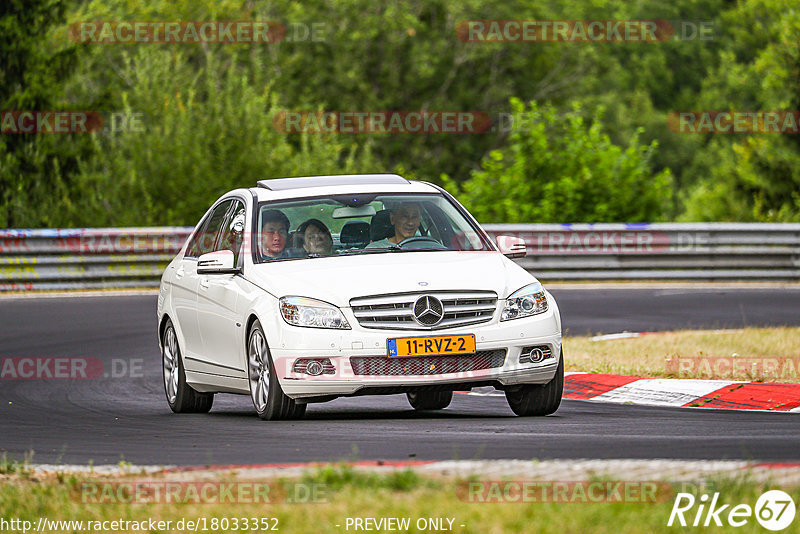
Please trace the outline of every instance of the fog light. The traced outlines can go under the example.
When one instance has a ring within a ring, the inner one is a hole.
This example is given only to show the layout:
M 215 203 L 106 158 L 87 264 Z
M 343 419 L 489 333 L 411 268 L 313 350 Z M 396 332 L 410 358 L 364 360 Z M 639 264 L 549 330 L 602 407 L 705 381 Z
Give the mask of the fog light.
M 323 365 L 317 360 L 312 360 L 307 363 L 306 369 L 306 373 L 313 376 L 317 376 L 323 373 Z
M 519 359 L 519 363 L 539 363 L 547 359 L 552 357 L 552 351 L 550 347 L 546 345 L 541 345 L 539 346 L 526 347 L 522 349 Z
M 301 358 L 296 360 L 293 366 L 293 372 L 302 374 L 306 374 L 314 376 L 318 376 L 323 374 L 327 375 L 331 375 L 335 374 L 335 367 L 329 358 Z

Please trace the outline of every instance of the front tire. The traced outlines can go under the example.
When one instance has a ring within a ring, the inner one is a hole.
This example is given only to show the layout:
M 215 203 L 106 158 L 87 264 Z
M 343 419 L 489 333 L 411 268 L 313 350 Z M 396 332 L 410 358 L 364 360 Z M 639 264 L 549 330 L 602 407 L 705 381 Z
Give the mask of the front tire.
M 171 410 L 175 413 L 206 413 L 213 407 L 214 393 L 200 393 L 191 388 L 187 383 L 180 350 L 175 331 L 172 322 L 168 318 L 162 340 L 162 366 L 166 398 Z
M 543 385 L 525 385 L 506 391 L 506 399 L 513 412 L 519 416 L 544 416 L 552 414 L 558 409 L 563 395 L 564 373 L 563 349 L 555 376 L 551 381 Z
M 263 420 L 299 419 L 303 417 L 306 409 L 306 404 L 300 404 L 284 394 L 281 388 L 260 322 L 256 320 L 253 324 L 248 339 L 248 375 L 251 397 L 258 416 Z
M 407 397 L 410 404 L 414 409 L 419 411 L 424 410 L 438 410 L 446 408 L 451 403 L 453 396 L 453 391 L 419 391 L 417 392 L 411 392 L 407 393 Z

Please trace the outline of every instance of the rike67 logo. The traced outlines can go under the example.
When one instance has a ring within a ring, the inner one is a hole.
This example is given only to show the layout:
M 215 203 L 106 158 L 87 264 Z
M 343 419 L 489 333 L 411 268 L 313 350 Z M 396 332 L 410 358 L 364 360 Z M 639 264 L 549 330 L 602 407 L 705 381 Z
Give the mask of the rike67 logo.
M 703 494 L 697 499 L 692 493 L 677 493 L 667 526 L 722 526 L 741 527 L 749 523 L 753 517 L 764 528 L 773 531 L 780 531 L 786 529 L 793 522 L 796 511 L 795 504 L 791 496 L 781 490 L 771 490 L 762 494 L 758 499 L 754 508 L 747 504 L 741 504 L 733 505 L 721 502 L 719 492 L 715 492 L 710 498 L 708 494 Z

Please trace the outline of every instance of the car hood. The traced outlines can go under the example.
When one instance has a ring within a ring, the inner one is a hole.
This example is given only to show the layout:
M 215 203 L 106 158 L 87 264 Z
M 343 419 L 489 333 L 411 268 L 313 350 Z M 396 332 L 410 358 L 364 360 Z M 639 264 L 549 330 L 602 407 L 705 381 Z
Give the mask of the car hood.
M 499 252 L 396 252 L 282 261 L 253 265 L 245 273 L 246 278 L 275 296 L 302 296 L 322 300 L 340 307 L 348 307 L 350 299 L 355 297 L 404 292 L 448 290 L 490 290 L 496 292 L 499 298 L 504 298 L 514 291 L 535 281 L 534 277 Z

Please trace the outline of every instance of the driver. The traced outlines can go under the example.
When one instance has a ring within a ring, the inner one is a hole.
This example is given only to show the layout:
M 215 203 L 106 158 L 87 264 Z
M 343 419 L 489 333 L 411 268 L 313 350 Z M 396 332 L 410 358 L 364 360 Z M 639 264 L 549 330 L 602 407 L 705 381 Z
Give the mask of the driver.
M 395 208 L 390 211 L 390 221 L 394 228 L 394 235 L 390 237 L 370 243 L 366 248 L 388 248 L 398 244 L 404 240 L 416 236 L 421 222 L 421 206 L 415 202 L 403 202 L 399 207 Z

